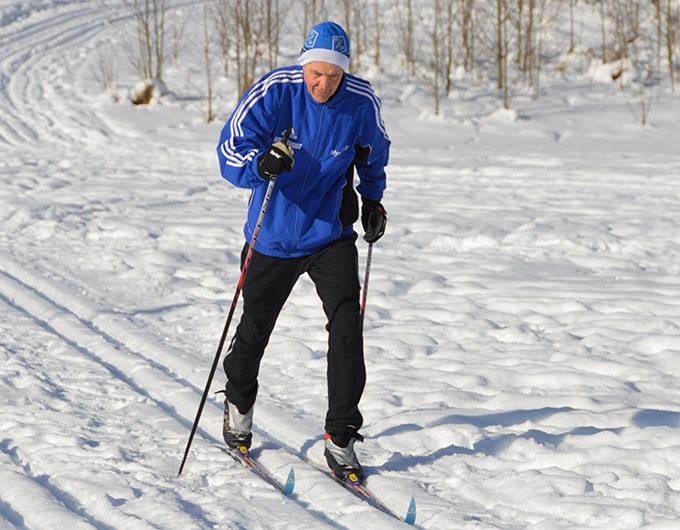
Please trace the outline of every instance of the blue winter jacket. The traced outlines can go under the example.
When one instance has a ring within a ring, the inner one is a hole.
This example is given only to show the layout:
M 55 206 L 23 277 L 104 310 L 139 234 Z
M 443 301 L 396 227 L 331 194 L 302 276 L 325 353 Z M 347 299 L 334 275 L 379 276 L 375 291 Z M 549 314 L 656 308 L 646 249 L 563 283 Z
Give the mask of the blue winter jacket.
M 354 188 L 353 165 L 360 179 L 356 189 L 364 198 L 380 200 L 386 185 L 385 167 L 388 162 L 390 142 L 380 112 L 380 102 L 368 82 L 346 73 L 335 95 L 325 104 L 317 103 L 309 93 L 304 82 L 302 66 L 293 66 L 274 70 L 255 83 L 241 99 L 222 131 L 217 151 L 222 176 L 236 186 L 253 189 L 244 231 L 247 242 L 251 240 L 267 188 L 267 182 L 258 175 L 257 162 L 260 154 L 292 128 L 288 143 L 294 149 L 294 168 L 278 176 L 255 247 L 257 251 L 267 255 L 286 258 L 310 255 L 335 240 L 353 233 L 353 222 L 357 219 L 358 205 Z M 357 150 L 362 153 L 358 160 L 354 158 Z

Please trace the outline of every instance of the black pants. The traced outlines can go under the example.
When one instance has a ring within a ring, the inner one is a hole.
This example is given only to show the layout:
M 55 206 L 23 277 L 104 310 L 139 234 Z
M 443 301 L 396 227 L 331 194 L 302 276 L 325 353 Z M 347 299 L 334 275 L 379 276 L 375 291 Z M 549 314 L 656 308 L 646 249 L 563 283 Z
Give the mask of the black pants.
M 300 258 L 276 258 L 253 252 L 242 289 L 244 310 L 229 351 L 224 360 L 224 367 L 227 378 L 226 393 L 229 400 L 244 414 L 254 405 L 258 388 L 257 379 L 262 358 L 279 314 L 297 280 L 303 273 L 307 273 L 314 283 L 327 318 L 327 330 L 329 335 L 327 361 L 328 409 L 325 428 L 334 438 L 353 437 L 364 422 L 358 406 L 365 385 L 366 375 L 363 352 L 363 343 L 359 296 L 358 259 L 355 236 L 334 242 L 315 254 Z M 247 243 L 242 254 L 242 260 L 248 250 Z

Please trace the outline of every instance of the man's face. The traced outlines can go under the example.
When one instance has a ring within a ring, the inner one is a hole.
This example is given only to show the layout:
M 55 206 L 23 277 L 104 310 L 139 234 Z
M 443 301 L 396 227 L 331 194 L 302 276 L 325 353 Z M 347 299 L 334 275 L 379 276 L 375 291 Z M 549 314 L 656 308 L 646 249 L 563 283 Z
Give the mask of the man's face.
M 325 103 L 335 93 L 339 86 L 343 76 L 343 70 L 338 66 L 333 64 L 320 61 L 316 61 L 303 65 L 304 79 L 307 89 L 314 100 L 319 103 Z

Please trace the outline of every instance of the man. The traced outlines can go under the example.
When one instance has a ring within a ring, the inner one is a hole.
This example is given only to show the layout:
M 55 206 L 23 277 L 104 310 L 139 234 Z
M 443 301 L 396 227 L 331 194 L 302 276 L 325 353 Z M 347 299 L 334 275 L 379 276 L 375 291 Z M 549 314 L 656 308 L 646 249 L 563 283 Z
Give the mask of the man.
M 316 25 L 306 37 L 297 66 L 276 69 L 263 77 L 245 93 L 223 129 L 217 150 L 222 176 L 236 186 L 253 190 L 243 234 L 247 241 L 241 258 L 245 259 L 270 179 L 276 180 L 243 283 L 243 313 L 223 366 L 227 377 L 223 437 L 230 448 L 247 453 L 252 441 L 251 430 L 260 363 L 278 316 L 299 276 L 306 272 L 314 282 L 328 320 L 328 409 L 325 424 L 324 454 L 331 470 L 342 480 L 358 483 L 364 475 L 353 447 L 363 421 L 358 406 L 366 380 L 359 296 L 360 292 L 356 240 L 353 224 L 360 214 L 354 186 L 354 167 L 359 175 L 357 190 L 362 198 L 362 221 L 366 241 L 373 243 L 385 233 L 386 213 L 380 201 L 385 187 L 390 141 L 380 114 L 380 103 L 368 82 L 346 73 L 350 60 L 350 41 L 344 29 L 330 21 Z

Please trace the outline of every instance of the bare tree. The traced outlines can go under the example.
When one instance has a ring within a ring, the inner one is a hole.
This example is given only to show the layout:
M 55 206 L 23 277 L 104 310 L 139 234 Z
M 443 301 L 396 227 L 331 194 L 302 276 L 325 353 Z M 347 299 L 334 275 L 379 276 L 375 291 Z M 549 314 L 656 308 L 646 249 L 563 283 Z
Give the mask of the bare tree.
M 263 72 L 277 67 L 280 51 L 282 15 L 283 11 L 290 8 L 290 3 L 279 0 L 210 0 L 211 12 L 216 28 L 215 34 L 221 55 L 224 75 L 228 77 L 233 67 L 239 96 L 245 92 Z
M 353 3 L 353 19 L 354 23 L 351 27 L 353 44 L 354 48 L 353 55 L 356 51 L 357 63 L 357 70 L 361 67 L 362 58 L 365 54 L 368 47 L 367 37 L 368 29 L 368 14 L 370 13 L 368 0 L 355 0 Z
M 165 24 L 166 18 L 166 0 L 125 0 L 127 8 L 131 11 L 136 23 L 138 47 L 132 56 L 133 65 L 144 79 L 162 80 L 164 64 L 166 56 L 166 28 Z
M 364 11 L 365 5 L 365 0 L 342 0 L 341 3 L 343 19 L 343 25 L 349 36 L 351 41 L 351 61 L 353 69 L 358 69 L 361 67 L 362 43 L 362 22 L 365 15 Z
M 266 37 L 268 65 L 269 69 L 273 69 L 276 65 L 279 53 L 280 31 L 281 16 L 280 15 L 280 4 L 279 0 L 265 0 L 264 5 L 264 13 L 265 19 L 264 24 L 266 29 L 265 33 Z
M 496 64 L 497 86 L 502 95 L 504 108 L 509 108 L 509 73 L 508 69 L 509 55 L 509 45 L 510 41 L 508 27 L 510 18 L 507 0 L 495 0 L 495 8 L 494 31 L 495 35 L 494 50 Z
M 302 0 L 304 4 L 304 28 L 307 30 L 318 23 L 328 18 L 328 12 L 326 8 L 324 0 Z
M 517 10 L 515 17 L 517 50 L 516 57 L 516 63 L 520 69 L 527 59 L 522 57 L 526 54 L 526 45 L 523 47 L 523 37 L 526 35 L 522 28 L 525 14 L 524 11 L 525 0 L 516 0 Z
M 656 30 L 656 68 L 658 72 L 661 72 L 661 51 L 663 47 L 662 40 L 663 42 L 663 8 L 661 0 L 650 0 L 653 6 L 654 12 L 654 22 Z
M 209 24 L 210 16 L 210 10 L 208 6 L 204 4 L 203 9 L 203 54 L 206 79 L 207 99 L 206 122 L 210 123 L 214 120 L 213 107 L 213 77 L 211 64 L 212 60 L 211 47 L 212 38 L 210 34 Z
M 248 7 L 246 0 L 233 0 L 233 6 L 234 14 L 233 19 L 236 32 L 235 51 L 237 72 L 238 90 L 239 94 L 243 94 L 252 83 L 254 79 L 251 71 L 254 69 L 253 64 L 257 59 L 257 55 L 254 41 L 255 37 L 251 29 L 251 19 L 250 15 L 251 11 Z
M 413 0 L 395 0 L 395 9 L 398 23 L 397 30 L 398 31 L 397 40 L 400 43 L 402 62 L 406 69 L 406 75 L 408 80 L 415 75 L 416 65 L 414 36 L 414 23 Z
M 266 0 L 231 0 L 231 19 L 233 30 L 233 41 L 234 59 L 236 64 L 238 88 L 239 94 L 244 93 L 254 82 L 259 72 L 258 68 L 265 53 L 267 29 L 267 10 L 265 4 Z
M 524 48 L 520 67 L 524 80 L 527 81 L 532 88 L 532 93 L 534 98 L 538 97 L 540 82 L 540 74 L 542 67 L 542 58 L 543 38 L 546 22 L 545 14 L 548 0 L 526 0 L 526 6 L 524 23 L 518 27 L 523 34 L 522 42 L 524 43 Z
M 629 107 L 635 118 L 640 122 L 643 127 L 646 126 L 654 97 L 655 85 L 653 81 L 656 62 L 650 60 L 641 53 L 641 48 L 649 46 L 647 42 L 641 44 L 637 38 L 630 41 L 628 44 L 627 56 L 633 76 L 629 87 L 622 85 L 622 90 L 626 98 L 630 92 L 634 98 L 631 102 L 629 99 Z M 641 7 L 635 0 L 625 0 L 631 4 L 636 3 L 636 5 L 623 6 L 630 12 L 635 11 Z
M 216 29 L 215 33 L 216 35 L 221 57 L 223 69 L 223 75 L 227 78 L 229 74 L 230 56 L 230 52 L 232 48 L 232 29 L 231 19 L 232 13 L 230 7 L 230 0 L 215 0 L 210 3 L 211 15 Z
M 540 90 L 540 84 L 543 61 L 544 34 L 551 18 L 546 14 L 548 5 L 552 0 L 531 0 L 534 4 L 538 2 L 538 9 L 535 14 L 536 20 L 535 28 L 531 37 L 531 58 L 530 81 L 532 89 L 532 98 L 538 98 Z
M 472 72 L 474 68 L 475 56 L 475 47 L 476 41 L 475 37 L 474 8 L 474 0 L 458 0 L 460 5 L 459 10 L 460 14 L 459 23 L 463 56 L 463 66 L 467 72 Z
M 384 6 L 381 1 L 375 1 L 373 5 L 374 9 L 373 18 L 373 38 L 374 60 L 374 66 L 380 67 L 381 63 L 381 54 L 382 34 L 385 23 L 385 17 L 383 16 Z
M 434 111 L 436 115 L 440 113 L 441 85 L 442 73 L 445 53 L 443 44 L 444 38 L 444 34 L 442 30 L 441 17 L 439 17 L 443 6 L 444 0 L 433 0 L 433 6 L 434 10 L 431 23 L 427 23 L 423 20 L 423 16 L 420 17 L 421 23 L 429 36 L 431 44 L 431 51 L 430 58 L 424 66 L 426 66 L 418 71 L 419 77 L 430 89 L 434 97 Z
M 188 16 L 184 16 L 185 11 L 181 10 L 176 11 L 178 16 L 170 17 L 169 28 L 167 31 L 170 36 L 169 50 L 166 55 L 170 61 L 170 64 L 178 64 L 181 52 L 187 47 L 187 42 L 186 33 L 187 25 L 190 19 Z
M 600 26 L 601 34 L 601 58 L 603 64 L 608 62 L 607 33 L 607 28 L 606 24 L 607 18 L 607 0 L 599 0 L 600 8 Z
M 102 49 L 97 51 L 97 59 L 91 68 L 92 75 L 99 85 L 103 92 L 112 89 L 115 84 L 115 59 L 114 55 L 110 49 Z
M 452 85 L 452 79 L 454 63 L 454 50 L 455 46 L 454 31 L 454 24 L 455 12 L 454 0 L 446 0 L 444 7 L 445 16 L 444 37 L 445 55 L 444 80 L 445 82 L 444 93 L 447 97 L 450 93 Z
M 537 57 L 536 38 L 537 29 L 536 18 L 536 0 L 528 0 L 528 7 L 526 29 L 524 41 L 525 41 L 525 48 L 521 65 L 522 71 L 525 77 L 529 77 L 530 82 L 533 81 L 532 77 L 535 67 Z
M 620 0 L 617 8 L 613 13 L 615 32 L 615 41 L 616 57 L 623 59 L 630 59 L 630 47 L 638 38 L 640 34 L 640 6 L 637 0 Z
M 671 0 L 666 0 L 666 44 L 669 75 L 672 92 L 675 92 L 675 81 L 674 58 L 673 52 L 678 36 L 678 27 L 680 16 L 677 6 L 674 12 Z
M 577 0 L 569 0 L 569 44 L 568 53 L 572 53 L 575 48 L 574 25 L 574 21 L 575 17 L 574 15 L 575 9 L 576 3 L 577 5 Z

